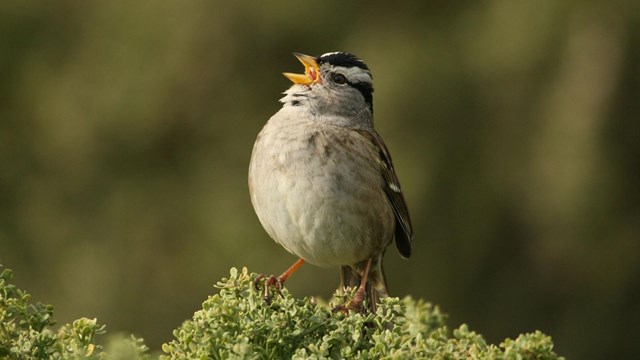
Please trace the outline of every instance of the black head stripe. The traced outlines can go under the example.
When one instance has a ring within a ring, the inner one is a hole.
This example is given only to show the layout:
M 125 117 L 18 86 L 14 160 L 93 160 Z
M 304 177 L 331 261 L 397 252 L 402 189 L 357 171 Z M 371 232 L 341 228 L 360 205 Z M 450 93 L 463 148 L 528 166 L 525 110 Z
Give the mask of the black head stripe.
M 348 68 L 353 67 L 357 67 L 365 70 L 370 71 L 366 64 L 356 56 L 352 54 L 344 52 L 335 52 L 329 53 L 317 57 L 317 60 L 320 65 L 324 63 L 331 64 L 329 65 L 344 67 Z
M 373 98 L 373 88 L 371 84 L 372 83 L 358 82 L 355 83 L 349 82 L 349 85 L 353 87 L 359 91 L 362 95 L 363 96 L 365 101 L 369 107 L 371 111 L 372 113 L 373 111 L 373 104 L 372 106 Z

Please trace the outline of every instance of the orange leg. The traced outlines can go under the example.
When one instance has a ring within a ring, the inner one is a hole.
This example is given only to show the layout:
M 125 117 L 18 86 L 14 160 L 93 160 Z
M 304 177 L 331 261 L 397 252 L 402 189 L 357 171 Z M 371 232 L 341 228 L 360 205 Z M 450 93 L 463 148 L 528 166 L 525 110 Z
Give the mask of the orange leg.
M 295 263 L 280 275 L 281 276 L 276 277 L 272 275 L 267 277 L 261 274 L 257 276 L 254 283 L 257 288 L 259 282 L 266 277 L 264 284 L 264 298 L 267 303 L 270 303 L 271 299 L 271 295 L 269 289 L 273 285 L 278 293 L 282 290 L 284 282 L 304 263 L 304 259 L 298 259 Z
M 351 310 L 355 310 L 362 309 L 362 305 L 364 300 L 366 285 L 371 264 L 373 258 L 370 258 L 367 262 L 361 281 L 360 285 L 357 290 L 353 298 L 347 306 L 347 308 Z
M 300 266 L 304 264 L 305 261 L 302 259 L 298 259 L 294 264 L 285 271 L 277 278 L 278 280 L 281 284 L 285 282 L 295 271 L 297 271 Z

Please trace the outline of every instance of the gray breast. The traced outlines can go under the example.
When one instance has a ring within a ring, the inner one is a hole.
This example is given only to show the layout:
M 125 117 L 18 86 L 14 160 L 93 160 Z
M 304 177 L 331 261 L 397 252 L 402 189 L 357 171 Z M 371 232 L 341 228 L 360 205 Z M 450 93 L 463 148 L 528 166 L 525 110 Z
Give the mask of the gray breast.
M 252 202 L 262 224 L 271 237 L 291 252 L 311 263 L 323 266 L 352 264 L 381 252 L 392 239 L 394 224 L 394 215 L 383 190 L 383 181 L 376 163 L 371 160 L 377 157 L 376 147 L 358 133 L 343 127 L 301 119 L 295 107 L 285 107 L 270 120 L 261 132 L 255 145 L 250 167 L 249 179 Z

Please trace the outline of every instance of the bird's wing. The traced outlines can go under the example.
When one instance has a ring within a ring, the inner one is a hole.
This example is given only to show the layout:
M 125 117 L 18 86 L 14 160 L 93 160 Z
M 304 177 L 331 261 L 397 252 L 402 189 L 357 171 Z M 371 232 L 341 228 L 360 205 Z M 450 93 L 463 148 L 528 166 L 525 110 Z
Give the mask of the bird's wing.
M 396 220 L 395 237 L 396 245 L 400 253 L 403 257 L 408 258 L 411 254 L 411 240 L 413 236 L 413 230 L 408 210 L 399 181 L 393 166 L 391 157 L 387 148 L 379 134 L 374 130 L 360 130 L 359 132 L 373 143 L 378 150 L 378 158 L 379 166 L 384 182 L 384 191 L 393 209 Z

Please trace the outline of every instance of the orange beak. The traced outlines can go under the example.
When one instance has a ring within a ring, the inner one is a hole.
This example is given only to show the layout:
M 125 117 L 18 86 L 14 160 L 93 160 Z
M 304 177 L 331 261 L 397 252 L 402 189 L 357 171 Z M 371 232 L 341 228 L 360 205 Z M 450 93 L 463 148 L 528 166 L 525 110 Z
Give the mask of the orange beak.
M 283 73 L 283 75 L 296 84 L 300 84 L 307 85 L 314 83 L 321 83 L 320 72 L 319 67 L 315 58 L 312 56 L 307 55 L 298 53 L 293 53 L 298 59 L 305 67 L 305 74 Z

